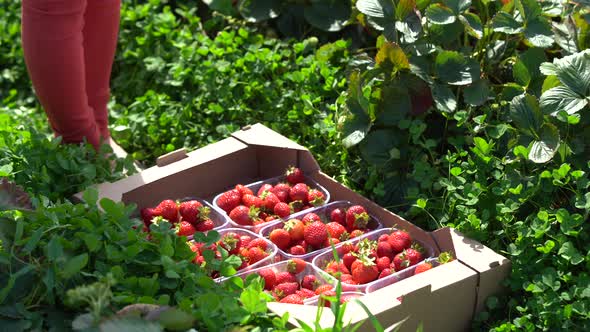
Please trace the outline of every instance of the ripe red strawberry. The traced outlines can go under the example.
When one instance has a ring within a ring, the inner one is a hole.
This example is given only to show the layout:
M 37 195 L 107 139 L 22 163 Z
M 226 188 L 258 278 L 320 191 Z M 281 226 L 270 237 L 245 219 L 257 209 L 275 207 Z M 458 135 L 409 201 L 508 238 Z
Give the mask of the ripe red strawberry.
M 305 229 L 303 222 L 297 219 L 290 219 L 285 223 L 284 227 L 289 233 L 291 237 L 292 241 L 299 241 L 303 239 L 304 237 L 304 227 Z
M 390 245 L 387 241 L 381 241 L 377 243 L 377 256 L 380 257 L 388 257 L 389 259 L 393 259 L 394 253 Z
M 235 186 L 235 190 L 237 190 L 240 194 L 241 198 L 242 197 L 247 194 L 253 195 L 251 194 L 253 194 L 252 190 L 248 188 L 241 184 L 239 184 Z
M 294 212 L 292 210 L 288 203 L 283 202 L 279 202 L 274 206 L 273 211 L 275 214 L 281 218 L 285 218 Z
M 304 183 L 296 183 L 290 190 L 289 195 L 291 200 L 293 201 L 297 201 L 297 200 L 301 201 L 304 203 L 308 202 L 307 201 L 307 195 L 309 190 L 308 186 Z
M 284 271 L 285 272 L 280 272 L 276 273 L 276 277 L 275 284 L 278 285 L 284 283 L 296 283 L 298 282 L 297 279 L 294 274 Z
M 342 283 L 353 284 L 357 284 L 353 279 L 353 278 L 351 274 L 342 274 L 340 277 L 340 279 Z
M 352 251 L 355 251 L 355 245 L 351 243 L 348 243 L 344 244 L 340 247 L 338 252 L 342 255 L 343 255 Z
M 325 242 L 328 237 L 328 233 L 325 225 L 321 221 L 317 221 L 312 223 L 305 227 L 304 232 L 304 236 L 305 242 L 313 247 L 318 248 L 322 246 Z
M 304 260 L 298 258 L 294 258 L 289 260 L 287 264 L 287 271 L 293 274 L 297 274 L 303 271 L 305 268 L 307 264 Z
M 332 210 L 330 214 L 330 218 L 331 222 L 336 222 L 344 226 L 346 226 L 346 224 L 345 211 L 341 208 L 337 208 L 333 210 Z
M 378 258 L 376 263 L 379 271 L 381 272 L 382 271 L 385 269 L 390 267 L 391 261 L 389 257 L 385 256 Z
M 427 262 L 417 265 L 414 271 L 414 275 L 424 272 L 428 271 L 428 270 L 432 269 L 432 264 Z
M 249 265 L 251 265 L 267 257 L 268 253 L 257 247 L 255 247 L 249 249 L 247 258 L 248 258 Z
M 251 194 L 244 194 L 246 195 L 242 196 L 242 201 L 245 206 L 250 207 L 254 206 L 254 207 L 258 208 L 262 208 L 264 205 L 262 198 L 255 196 Z
M 252 239 L 249 235 L 243 235 L 241 236 L 240 237 L 240 245 L 243 247 L 248 247 Z
M 309 289 L 303 288 L 302 288 L 295 293 L 301 297 L 301 298 L 305 299 L 313 297 L 316 295 L 314 291 Z
M 292 294 L 290 295 L 289 295 L 280 300 L 280 303 L 301 304 L 303 304 L 303 300 L 301 296 L 297 294 Z
M 199 201 L 195 200 L 191 200 L 189 201 L 181 202 L 179 207 L 179 211 L 182 219 L 192 224 L 195 224 L 199 220 L 200 210 L 203 206 Z
M 330 237 L 338 239 L 343 239 L 343 235 L 348 232 L 346 232 L 346 228 L 342 225 L 336 222 L 331 222 L 327 224 L 326 225 L 327 230 L 330 235 Z
M 265 251 L 267 250 L 268 244 L 265 239 L 260 238 L 256 238 L 252 240 L 251 240 L 248 245 L 248 249 L 254 248 L 257 247 Z
M 378 278 L 379 272 L 378 268 L 375 263 L 365 257 L 356 261 L 352 266 L 352 271 L 353 280 L 359 284 L 364 284 L 373 281 Z
M 395 256 L 393 261 L 394 265 L 396 271 L 399 271 L 416 264 L 422 260 L 422 256 L 419 252 L 411 248 L 409 248 L 399 253 Z
M 264 184 L 259 188 L 256 195 L 260 197 L 265 191 L 271 191 L 273 187 L 273 186 L 267 183 L 265 184 Z
M 198 256 L 192 261 L 195 263 L 200 266 L 202 266 L 205 262 L 204 256 Z
M 342 256 L 342 260 L 345 266 L 350 270 L 353 262 L 357 259 L 352 253 L 348 252 Z
M 333 286 L 329 284 L 319 285 L 315 290 L 315 293 L 316 295 L 323 294 L 326 292 L 331 291 L 333 288 Z
M 195 227 L 196 231 L 201 232 L 205 232 L 211 230 L 215 227 L 214 223 L 211 219 L 207 219 L 197 223 Z
M 191 223 L 185 221 L 181 221 L 177 226 L 177 231 L 176 231 L 178 236 L 189 236 L 194 234 L 196 230 L 195 229 Z
M 289 253 L 292 255 L 297 255 L 297 256 L 301 255 L 305 255 L 307 253 L 306 250 L 303 246 L 299 245 L 295 245 L 289 249 Z
M 147 207 L 149 208 L 143 208 L 141 211 L 141 217 L 145 225 L 149 228 L 152 222 L 152 219 L 156 217 L 161 215 L 161 211 L 159 209 L 155 208 L 151 208 Z
M 223 235 L 222 234 L 220 241 L 219 241 L 221 246 L 229 252 L 229 254 L 238 254 L 239 250 L 241 247 L 241 243 L 240 236 L 237 234 L 233 232 L 229 232 Z
M 411 237 L 408 233 L 404 231 L 396 230 L 389 235 L 389 239 L 388 241 L 394 253 L 398 253 L 401 252 L 406 249 L 410 248 L 412 241 Z
M 277 196 L 273 193 L 269 191 L 264 191 L 260 196 L 261 199 L 263 203 L 263 207 L 268 211 L 274 211 L 274 208 L 276 204 L 280 203 L 280 201 Z
M 387 234 L 383 234 L 379 236 L 378 241 L 379 242 L 387 242 L 389 239 L 389 235 Z
M 325 196 L 322 192 L 317 189 L 314 188 L 309 190 L 307 197 L 308 202 L 313 206 L 319 206 L 325 203 Z
M 290 166 L 285 173 L 287 181 L 292 185 L 305 181 L 304 175 L 301 169 L 291 166 Z
M 156 209 L 161 211 L 161 216 L 165 219 L 169 221 L 170 223 L 174 223 L 178 222 L 178 206 L 176 202 L 168 199 L 163 201 L 158 205 Z
M 229 214 L 230 219 L 231 219 L 235 222 L 241 225 L 249 225 L 251 224 L 251 220 L 249 215 L 250 209 L 244 205 L 240 205 L 231 210 Z
M 230 213 L 233 209 L 239 205 L 240 205 L 242 196 L 238 190 L 233 189 L 225 192 L 218 198 L 216 204 L 227 213 Z
M 302 219 L 303 224 L 306 225 L 307 225 L 315 221 L 317 221 L 321 222 L 321 219 L 317 214 L 313 213 L 307 213 Z
M 319 286 L 320 282 L 315 275 L 307 275 L 305 276 L 304 276 L 301 282 L 301 287 L 304 289 L 313 290 Z
M 353 229 L 365 229 L 370 219 L 364 207 L 359 205 L 355 205 L 350 207 L 349 207 L 346 213 L 346 221 L 348 229 L 352 230 Z
M 289 184 L 285 183 L 279 183 L 273 187 L 270 191 L 276 195 L 282 203 L 283 202 L 288 202 L 289 198 L 289 193 L 291 188 Z
M 265 219 L 264 217 L 264 222 L 268 222 L 272 221 L 276 219 L 276 217 L 272 215 L 267 216 Z
M 392 274 L 392 269 L 390 268 L 384 268 L 380 273 L 378 277 L 378 279 L 381 279 L 388 276 Z
M 336 238 L 334 238 L 328 237 L 325 242 L 323 246 L 324 247 L 329 247 L 334 246 L 340 243 L 340 240 Z
M 264 279 L 265 283 L 264 289 L 267 290 L 271 290 L 275 287 L 276 281 L 276 275 L 275 273 L 272 269 L 268 268 L 259 271 L 258 274 Z
M 276 284 L 276 285 L 273 291 L 278 297 L 282 299 L 283 298 L 292 294 L 295 294 L 296 292 L 299 288 L 299 284 L 296 282 L 286 282 L 288 283 L 284 283 Z
M 291 240 L 289 233 L 285 230 L 281 228 L 277 228 L 277 229 L 272 230 L 269 236 L 270 241 L 274 243 L 279 248 L 283 250 L 285 250 L 289 247 Z

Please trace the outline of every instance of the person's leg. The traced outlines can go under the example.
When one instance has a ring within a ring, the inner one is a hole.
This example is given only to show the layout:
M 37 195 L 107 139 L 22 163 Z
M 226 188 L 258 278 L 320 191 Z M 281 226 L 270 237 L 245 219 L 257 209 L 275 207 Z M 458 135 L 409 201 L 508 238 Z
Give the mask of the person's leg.
M 71 143 L 81 142 L 85 138 L 98 149 L 100 141 L 100 135 L 95 120 L 93 111 L 89 105 L 86 90 L 86 79 L 82 29 L 84 24 L 84 13 L 86 5 L 86 0 L 22 0 L 22 41 L 26 65 L 37 95 L 47 115 L 52 128 L 57 136 L 62 136 L 64 142 Z
M 107 104 L 109 100 L 110 90 L 110 76 L 116 48 L 119 28 L 120 12 L 121 0 L 87 0 L 87 7 L 84 15 L 85 23 L 83 31 L 83 39 L 84 55 L 86 67 L 86 88 L 88 96 L 88 103 L 94 111 L 94 117 L 100 133 L 105 139 L 110 137 L 108 126 L 108 115 Z

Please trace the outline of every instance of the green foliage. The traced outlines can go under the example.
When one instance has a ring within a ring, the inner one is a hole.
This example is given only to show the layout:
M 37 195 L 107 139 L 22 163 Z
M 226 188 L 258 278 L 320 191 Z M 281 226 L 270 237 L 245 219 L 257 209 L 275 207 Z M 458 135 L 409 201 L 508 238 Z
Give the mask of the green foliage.
M 259 23 L 272 19 L 276 19 L 276 26 L 283 34 L 291 36 L 296 35 L 300 35 L 300 31 L 307 25 L 320 30 L 328 32 L 341 31 L 351 16 L 351 4 L 349 0 L 327 0 L 305 1 L 281 0 L 240 0 L 236 1 L 224 0 L 202 0 L 211 9 L 226 15 L 238 15 L 248 22 Z
M 406 217 L 430 229 L 446 226 L 455 227 L 510 258 L 513 263 L 512 276 L 506 281 L 510 295 L 488 299 L 488 309 L 478 317 L 475 328 L 502 331 L 525 330 L 586 330 L 590 323 L 590 299 L 587 295 L 588 278 L 586 270 L 590 261 L 587 226 L 589 189 L 587 156 L 589 155 L 588 54 L 584 38 L 572 38 L 587 31 L 587 21 L 588 8 L 574 3 L 520 0 L 503 3 L 496 1 L 358 1 L 356 5 L 361 14 L 360 23 L 379 32 L 374 61 L 368 53 L 354 60 L 344 103 L 346 118 L 343 143 L 350 148 L 349 155 L 362 155 L 369 173 L 357 178 L 368 194 L 383 206 L 403 210 Z M 426 20 L 416 22 L 413 11 L 397 10 L 414 4 Z

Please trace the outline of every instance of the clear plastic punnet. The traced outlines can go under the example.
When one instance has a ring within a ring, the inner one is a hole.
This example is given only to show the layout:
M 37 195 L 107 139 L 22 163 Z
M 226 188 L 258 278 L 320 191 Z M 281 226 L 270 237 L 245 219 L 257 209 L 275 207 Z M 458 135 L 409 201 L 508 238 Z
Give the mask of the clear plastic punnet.
M 213 200 L 213 205 L 226 216 L 231 226 L 229 227 L 236 227 L 251 230 L 249 231 L 257 232 L 264 227 L 277 221 L 271 221 L 257 225 L 241 225 L 237 223 L 230 219 L 228 214 L 216 204 L 219 198 L 223 193 L 223 192 L 215 196 Z M 282 182 L 287 182 L 285 175 L 258 181 L 244 186 L 252 190 L 255 195 L 263 184 L 268 184 L 275 185 Z M 308 185 L 311 188 L 317 189 L 323 193 L 325 197 L 324 205 L 330 201 L 330 193 L 322 186 L 311 178 L 304 176 L 304 183 Z M 300 212 L 310 211 L 311 209 L 303 210 Z M 233 189 L 233 187 L 227 189 L 229 190 Z
M 348 201 L 336 201 L 325 205 L 311 209 L 305 210 L 291 215 L 277 222 L 272 223 L 266 226 L 259 231 L 259 234 L 268 239 L 271 232 L 275 229 L 282 228 L 287 220 L 292 219 L 297 219 L 301 220 L 307 213 L 315 213 L 321 218 L 324 223 L 330 222 L 330 214 L 334 209 L 341 208 L 345 209 L 356 204 Z M 310 262 L 318 254 L 330 249 L 330 247 L 325 247 L 327 248 L 318 249 L 312 252 L 302 255 L 293 255 L 279 248 L 279 255 L 283 259 L 299 258 Z M 370 231 L 382 228 L 381 222 L 376 217 L 369 215 L 370 219 L 367 227 Z
M 240 273 L 251 270 L 256 268 L 274 263 L 276 255 L 277 255 L 278 249 L 274 244 L 266 239 L 264 239 L 267 244 L 267 249 L 266 251 L 269 255 L 265 258 L 238 271 Z M 236 228 L 227 228 L 223 229 L 217 230 L 221 237 L 228 233 L 233 232 L 240 236 L 247 235 L 251 237 L 252 239 L 261 238 L 261 236 L 257 234 L 247 230 Z M 218 282 L 224 279 L 224 277 L 219 277 L 214 280 Z
M 344 291 L 346 292 L 341 292 L 341 299 L 345 298 L 349 300 L 353 298 L 359 298 L 365 295 L 365 293 L 360 292 L 348 291 Z M 315 296 L 317 297 L 310 298 L 305 300 L 304 303 L 306 305 L 312 305 L 316 306 L 318 305 L 320 300 L 319 296 Z
M 233 277 L 239 277 L 245 280 L 249 276 L 255 274 L 264 269 L 272 269 L 275 273 L 286 272 L 289 270 L 287 268 L 289 261 L 281 261 L 269 265 L 263 266 L 245 271 L 241 271 L 236 274 Z M 306 265 L 303 271 L 294 275 L 300 285 L 303 279 L 307 275 L 314 275 L 320 283 L 317 285 L 332 284 L 335 288 L 334 280 L 325 278 L 312 264 L 306 262 Z M 308 298 L 304 302 L 308 300 L 317 299 L 318 295 Z M 232 277 L 226 277 L 221 280 L 221 282 L 225 281 Z
M 371 293 L 385 287 L 415 275 L 415 271 L 417 266 L 422 263 L 417 264 L 409 267 L 401 271 L 395 273 L 386 278 L 380 279 L 368 286 L 365 291 L 367 293 Z M 440 265 L 438 258 L 434 257 L 432 258 L 428 258 L 421 263 L 427 262 L 431 264 L 433 269 L 434 268 Z
M 384 234 L 389 234 L 392 232 L 392 228 L 382 228 L 366 234 L 357 238 L 338 244 L 335 248 L 339 261 L 342 257 L 344 252 L 343 246 L 347 244 L 355 244 L 364 239 L 374 240 L 377 241 L 380 236 Z M 394 279 L 396 274 L 401 273 L 412 268 L 411 266 L 403 270 L 398 271 L 387 277 L 363 284 L 357 285 L 342 282 L 342 291 L 348 291 L 361 292 L 366 293 L 368 288 L 377 283 L 384 283 L 386 279 L 390 278 Z M 325 251 L 319 254 L 313 259 L 312 263 L 316 269 L 317 269 L 329 279 L 336 281 L 336 278 L 335 278 L 323 270 L 328 263 L 334 259 L 333 251 Z M 413 242 L 418 243 L 423 249 L 423 260 L 415 265 L 417 265 L 427 259 L 435 256 L 436 249 L 427 246 L 419 241 L 414 240 Z

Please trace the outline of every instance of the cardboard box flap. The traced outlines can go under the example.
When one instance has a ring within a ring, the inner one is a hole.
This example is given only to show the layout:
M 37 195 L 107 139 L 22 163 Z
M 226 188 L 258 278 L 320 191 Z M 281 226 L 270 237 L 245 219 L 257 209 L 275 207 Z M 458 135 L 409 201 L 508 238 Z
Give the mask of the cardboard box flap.
M 248 145 L 266 146 L 307 151 L 307 149 L 284 136 L 259 123 L 247 126 L 245 126 L 239 131 L 232 133 L 232 136 Z

